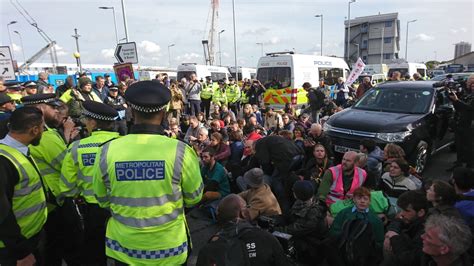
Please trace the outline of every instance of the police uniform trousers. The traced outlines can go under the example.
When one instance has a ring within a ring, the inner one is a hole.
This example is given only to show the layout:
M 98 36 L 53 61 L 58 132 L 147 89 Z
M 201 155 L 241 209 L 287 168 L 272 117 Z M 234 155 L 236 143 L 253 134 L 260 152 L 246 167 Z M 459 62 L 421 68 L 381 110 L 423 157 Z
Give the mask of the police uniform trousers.
M 208 119 L 210 115 L 210 109 L 212 97 L 208 99 L 201 99 L 201 112 L 204 112 L 205 114 L 205 118 Z

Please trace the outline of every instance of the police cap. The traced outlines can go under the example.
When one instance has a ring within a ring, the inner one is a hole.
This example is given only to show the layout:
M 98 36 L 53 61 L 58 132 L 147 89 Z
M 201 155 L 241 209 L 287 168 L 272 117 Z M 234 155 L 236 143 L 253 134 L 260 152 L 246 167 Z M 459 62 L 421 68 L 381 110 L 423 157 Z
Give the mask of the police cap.
M 157 81 L 140 81 L 135 83 L 134 83 L 126 90 L 125 95 L 125 99 L 130 103 L 130 107 L 135 110 L 140 112 L 147 113 L 155 113 L 164 110 L 167 106 L 171 98 L 171 91 L 164 85 Z
M 4 104 L 9 102 L 13 102 L 15 100 L 12 100 L 12 99 L 9 95 L 1 93 L 0 96 L 0 106 Z
M 18 82 L 14 81 L 16 82 L 9 82 L 4 84 L 5 87 L 9 90 L 16 90 L 18 91 L 23 89 L 22 85 L 21 87 L 21 82 Z
M 35 87 L 37 87 L 37 84 L 35 82 L 31 81 L 26 81 L 28 82 L 24 82 L 23 85 L 24 88 Z
M 222 79 L 221 78 L 218 82 L 218 84 L 225 84 L 225 81 Z
M 27 105 L 42 104 L 42 103 L 54 106 L 56 106 L 56 107 L 61 105 L 60 101 L 56 98 L 56 94 L 52 93 L 48 93 L 46 94 L 37 94 L 26 96 L 21 99 L 21 101 L 25 106 Z
M 118 113 L 115 109 L 108 105 L 103 103 L 92 101 L 87 101 L 83 102 L 83 107 L 82 114 L 87 117 L 97 120 L 110 121 L 114 121 L 118 117 Z

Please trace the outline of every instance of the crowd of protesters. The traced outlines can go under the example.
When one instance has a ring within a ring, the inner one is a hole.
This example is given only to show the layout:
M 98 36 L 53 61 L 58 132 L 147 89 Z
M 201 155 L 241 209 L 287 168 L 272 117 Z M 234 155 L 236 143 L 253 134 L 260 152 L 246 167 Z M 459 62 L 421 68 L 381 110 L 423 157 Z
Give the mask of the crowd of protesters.
M 168 75 L 158 75 L 155 80 L 171 90 L 171 98 L 166 117 L 161 126 L 168 137 L 180 140 L 191 146 L 199 157 L 204 190 L 201 201 L 194 210 L 204 213 L 227 229 L 240 223 L 253 227 L 261 218 L 273 217 L 277 223 L 266 229 L 291 235 L 296 254 L 293 258 L 310 266 L 326 261 L 331 265 L 472 265 L 469 261 L 472 256 L 472 231 L 474 223 L 474 173 L 472 169 L 461 167 L 455 169 L 449 181 L 431 180 L 416 173 L 406 160 L 404 150 L 396 144 L 387 144 L 383 150 L 372 139 L 363 139 L 360 144 L 360 152 L 347 152 L 340 158 L 333 152 L 330 138 L 324 134 L 322 124 L 332 115 L 350 106 L 371 87 L 370 80 L 364 80 L 357 89 L 344 84 L 344 79 L 340 77 L 334 86 L 326 86 L 322 78 L 316 88 L 309 83 L 301 84 L 308 93 L 308 105 L 297 112 L 290 104 L 281 110 L 265 107 L 262 101 L 266 86 L 257 80 L 243 80 L 241 86 L 234 79 L 213 81 L 209 76 L 199 82 L 195 74 L 178 81 L 169 79 Z M 114 130 L 122 135 L 127 135 L 134 119 L 129 104 L 124 98 L 125 91 L 136 81 L 127 78 L 115 85 L 108 76 L 97 76 L 94 82 L 86 76 L 80 76 L 76 82 L 71 76 L 55 92 L 62 103 L 63 115 L 57 118 L 57 128 L 67 144 L 89 135 L 81 121 L 82 103 L 89 101 L 103 102 L 119 111 Z M 49 86 L 43 85 L 45 73 L 41 73 L 37 83 L 29 82 L 22 84 L 0 84 L 0 120 L 3 138 L 7 132 L 8 115 L 20 104 L 18 95 L 52 92 Z M 257 248 L 267 255 L 274 265 L 286 265 L 286 252 L 278 243 L 272 240 L 259 242 Z M 211 265 L 213 261 L 220 261 L 228 246 L 212 244 L 218 237 L 210 240 L 209 244 L 199 253 L 198 265 Z M 262 256 L 248 252 L 251 265 L 265 265 Z M 274 239 L 269 235 L 254 233 L 262 238 Z M 400 80 L 399 73 L 394 73 L 393 80 Z M 353 233 L 364 236 L 358 240 Z

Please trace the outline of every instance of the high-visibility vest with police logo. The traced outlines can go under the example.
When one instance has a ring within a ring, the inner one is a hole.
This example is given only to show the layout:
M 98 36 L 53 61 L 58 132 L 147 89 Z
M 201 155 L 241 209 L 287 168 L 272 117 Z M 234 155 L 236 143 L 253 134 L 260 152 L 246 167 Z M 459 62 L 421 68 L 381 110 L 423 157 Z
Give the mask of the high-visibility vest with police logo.
M 229 104 L 230 102 L 231 104 L 237 102 L 239 99 L 240 101 L 240 90 L 238 86 L 234 84 L 235 85 L 228 85 L 226 89 L 226 93 Z
M 241 93 L 241 103 L 244 104 L 249 103 L 249 99 L 247 95 L 247 90 L 242 90 Z
M 108 221 L 106 233 L 106 255 L 129 265 L 177 265 L 185 263 L 188 253 L 187 227 L 183 208 L 197 204 L 201 200 L 203 187 L 198 158 L 194 150 L 183 142 L 160 135 L 144 134 L 131 134 L 104 144 L 97 153 L 94 167 L 93 188 L 100 206 L 109 208 L 112 216 Z
M 54 204 L 59 203 L 61 206 L 62 202 L 59 191 L 59 181 L 60 179 L 62 162 L 67 151 L 67 147 L 64 141 L 57 131 L 54 129 L 47 128 L 43 133 L 39 145 L 37 146 L 29 145 L 31 155 L 35 160 L 45 183 L 46 188 L 56 197 L 56 202 L 48 202 Z M 54 210 L 54 205 L 48 205 L 50 211 Z
M 343 174 L 342 165 L 341 164 L 328 168 L 331 172 L 332 176 L 332 184 L 330 188 L 329 194 L 327 195 L 326 202 L 327 205 L 330 206 L 335 202 L 339 200 L 343 200 L 347 198 L 352 198 L 353 192 L 364 184 L 367 175 L 365 170 L 354 166 L 354 177 L 353 175 L 351 186 L 348 192 L 344 193 Z
M 40 232 L 47 219 L 47 210 L 46 197 L 43 189 L 40 175 L 31 161 L 24 155 L 16 149 L 0 143 L 0 155 L 6 158 L 14 165 L 18 172 L 19 176 L 19 182 L 14 187 L 12 202 L 12 209 L 17 223 L 21 231 L 21 235 L 28 239 L 34 236 Z M 5 247 L 4 243 L 0 240 L 0 250 Z
M 221 106 L 223 105 L 227 105 L 228 102 L 226 92 L 222 90 L 224 89 L 218 88 L 219 89 L 215 90 L 212 101 L 213 101 L 213 103 Z
M 98 203 L 94 195 L 94 192 L 92 188 L 93 168 L 96 155 L 100 145 L 112 139 L 119 137 L 119 133 L 107 131 L 93 131 L 91 136 L 74 142 L 69 146 L 68 151 L 63 160 L 61 171 L 61 178 L 59 184 L 60 194 L 65 197 L 75 197 L 80 195 L 84 198 L 86 202 L 96 204 Z
M 201 99 L 208 100 L 206 99 L 211 99 L 213 95 L 214 89 L 213 90 L 213 85 L 211 84 L 204 83 L 202 87 L 202 90 L 200 95 L 201 97 Z

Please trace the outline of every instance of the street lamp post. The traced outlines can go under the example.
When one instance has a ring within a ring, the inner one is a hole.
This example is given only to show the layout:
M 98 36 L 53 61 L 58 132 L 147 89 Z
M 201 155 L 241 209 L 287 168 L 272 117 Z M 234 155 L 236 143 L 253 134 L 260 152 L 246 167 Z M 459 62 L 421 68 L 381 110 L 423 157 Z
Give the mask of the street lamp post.
M 127 22 L 125 9 L 125 5 L 124 0 L 121 0 L 121 4 L 123 17 L 124 25 L 125 34 L 126 42 L 128 42 L 129 41 L 128 32 Z
M 219 48 L 219 65 L 222 66 L 222 58 L 221 43 L 221 35 L 224 31 L 225 33 L 225 30 L 220 30 L 222 31 L 218 32 L 218 40 L 219 44 L 218 42 Z
M 405 55 L 405 60 L 409 61 L 408 60 L 407 56 L 408 46 L 408 35 L 409 23 L 415 22 L 418 20 L 416 19 L 414 20 L 408 21 L 407 23 L 406 36 L 406 40 Z
M 170 47 L 172 47 L 176 45 L 174 44 L 170 44 L 169 46 L 168 44 L 168 48 L 169 62 L 169 67 L 171 67 L 171 60 Z
M 26 59 L 24 49 L 22 38 L 21 34 L 17 31 L 15 29 L 14 33 L 15 33 L 19 36 L 21 49 L 22 50 L 23 62 L 24 63 L 26 63 Z
M 318 14 L 320 15 L 315 15 L 315 17 L 320 17 L 321 21 L 321 46 L 320 55 L 323 56 L 323 14 Z
M 11 35 L 9 27 L 10 25 L 15 24 L 18 22 L 16 21 L 11 21 L 11 22 L 7 24 L 7 29 L 9 37 L 11 52 L 12 58 L 12 60 L 14 56 L 13 45 Z
M 348 3 L 348 25 L 347 42 L 347 61 L 349 61 L 350 51 L 350 27 L 351 29 L 350 22 L 351 17 L 350 14 L 350 5 L 355 2 L 357 1 L 355 0 L 350 0 Z
M 112 10 L 113 14 L 114 23 L 115 33 L 116 43 L 120 42 L 118 40 L 118 34 L 116 22 L 116 18 L 115 11 L 114 7 L 108 7 L 102 6 L 100 7 L 99 8 L 99 9 L 110 10 Z
M 376 30 L 381 29 L 381 53 L 380 62 L 382 68 L 383 63 L 383 59 L 384 43 L 384 27 L 380 28 L 373 28 Z
M 262 46 L 261 47 L 261 53 L 263 57 L 264 55 L 264 50 L 263 46 L 264 48 L 264 43 L 263 42 L 259 42 L 255 44 Z
M 79 73 L 82 73 L 82 66 L 80 58 L 80 53 L 79 44 L 78 40 L 80 36 L 78 33 L 77 28 L 75 28 L 74 31 L 75 31 L 75 35 L 72 35 L 73 38 L 75 38 L 76 44 L 76 52 L 73 54 L 76 59 L 76 62 L 79 69 Z
M 238 70 L 237 53 L 237 49 L 236 34 L 236 30 L 235 13 L 235 0 L 232 0 L 232 4 L 233 20 L 233 25 L 234 43 L 234 57 L 236 73 L 236 84 L 238 84 L 239 79 Z
M 358 43 L 354 43 L 355 46 L 356 44 L 357 50 L 357 60 L 359 58 L 360 54 L 359 44 Z

